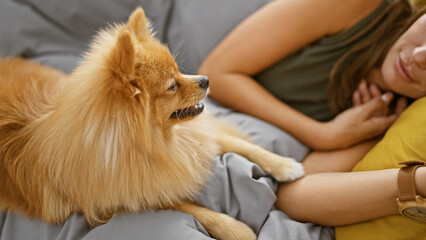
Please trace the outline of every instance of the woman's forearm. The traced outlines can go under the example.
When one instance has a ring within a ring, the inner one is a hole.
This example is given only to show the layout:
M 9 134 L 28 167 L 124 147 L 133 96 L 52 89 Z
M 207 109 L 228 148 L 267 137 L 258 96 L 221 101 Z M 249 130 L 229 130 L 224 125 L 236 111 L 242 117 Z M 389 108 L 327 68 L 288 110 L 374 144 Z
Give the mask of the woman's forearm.
M 399 213 L 396 202 L 397 192 L 397 175 L 398 169 L 386 170 L 371 172 L 335 173 L 323 173 L 308 175 L 296 182 L 289 184 L 281 184 L 277 193 L 278 199 L 276 204 L 279 209 L 284 211 L 291 217 L 296 220 L 304 222 L 313 222 L 324 225 L 333 226 L 338 226 L 355 223 Z
M 313 151 L 303 160 L 303 164 L 305 169 L 305 173 L 308 174 L 326 172 L 346 172 L 351 171 L 356 164 L 377 144 L 380 138 L 374 138 L 376 139 L 369 140 L 344 149 L 329 151 Z
M 398 214 L 398 209 L 396 201 L 398 190 L 397 181 L 397 177 L 399 169 L 387 169 L 385 170 L 360 172 L 340 173 L 321 173 L 308 175 L 295 182 L 280 184 L 277 194 L 278 198 L 276 204 L 277 208 L 284 211 L 293 219 L 305 222 L 312 222 L 323 225 L 334 226 L 339 226 L 361 222 L 391 215 Z M 426 196 L 426 167 L 416 169 L 415 178 L 415 184 L 418 195 Z
M 324 137 L 328 137 L 323 132 L 322 123 L 319 122 L 299 112 L 282 102 L 267 91 L 251 77 L 241 74 L 232 74 L 232 73 L 217 75 L 213 73 L 207 73 L 211 81 L 211 91 L 210 96 L 217 101 L 225 106 L 256 117 L 268 122 L 280 128 L 299 139 L 303 143 L 312 148 L 321 148 L 321 144 L 324 144 Z M 201 71 L 200 74 L 206 74 Z

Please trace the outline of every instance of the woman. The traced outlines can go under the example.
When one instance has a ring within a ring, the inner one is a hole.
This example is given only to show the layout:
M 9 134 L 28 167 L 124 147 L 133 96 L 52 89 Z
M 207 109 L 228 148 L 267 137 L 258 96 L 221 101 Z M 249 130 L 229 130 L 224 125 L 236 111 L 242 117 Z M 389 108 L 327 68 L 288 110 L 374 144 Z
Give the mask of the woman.
M 278 192 L 277 206 L 297 220 L 335 226 L 358 222 L 399 213 L 395 201 L 398 190 L 396 181 L 398 169 L 361 173 L 321 173 L 349 171 L 377 142 L 373 137 L 381 135 L 407 106 L 406 98 L 398 98 L 393 112 L 389 113 L 389 104 L 395 93 L 411 98 L 426 97 L 426 10 L 420 10 L 417 14 L 406 0 L 356 0 L 344 1 L 328 0 L 322 1 L 276 0 L 253 14 L 233 30 L 212 52 L 199 69 L 199 73 L 210 77 L 211 85 L 211 97 L 226 106 L 262 119 L 286 131 L 314 150 L 335 150 L 326 152 L 313 152 L 306 157 L 304 164 L 308 176 L 294 183 L 281 185 Z M 419 168 L 414 176 L 418 194 L 426 197 L 426 168 Z M 347 109 L 351 99 L 354 106 Z M 364 212 L 366 205 L 373 206 Z

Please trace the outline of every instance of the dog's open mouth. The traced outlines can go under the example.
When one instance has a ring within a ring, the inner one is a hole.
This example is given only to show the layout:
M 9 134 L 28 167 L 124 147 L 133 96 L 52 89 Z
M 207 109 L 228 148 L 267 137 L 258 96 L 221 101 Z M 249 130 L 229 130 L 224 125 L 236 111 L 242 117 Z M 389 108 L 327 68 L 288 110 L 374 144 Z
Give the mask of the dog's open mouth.
M 170 118 L 179 119 L 188 117 L 192 117 L 197 115 L 204 111 L 204 106 L 202 102 L 190 107 L 177 110 L 171 114 Z

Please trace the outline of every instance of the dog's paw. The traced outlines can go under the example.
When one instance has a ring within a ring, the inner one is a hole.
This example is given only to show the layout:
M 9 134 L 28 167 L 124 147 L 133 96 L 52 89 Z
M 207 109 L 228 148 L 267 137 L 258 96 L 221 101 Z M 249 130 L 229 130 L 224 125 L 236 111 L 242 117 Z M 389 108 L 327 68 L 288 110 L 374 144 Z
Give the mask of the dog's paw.
M 254 233 L 252 229 L 242 222 L 235 219 L 225 214 L 220 213 L 219 217 L 215 223 L 216 226 L 212 226 L 206 227 L 208 231 L 213 237 L 217 239 L 228 240 L 256 240 L 257 238 L 256 234 Z
M 280 180 L 281 181 L 287 182 L 289 181 L 293 181 L 305 175 L 305 173 L 304 168 L 302 164 L 293 159 L 291 164 L 291 167 L 287 167 L 281 170 L 284 172 L 284 179 Z
M 275 160 L 273 166 L 265 167 L 264 170 L 270 174 L 278 181 L 284 182 L 288 182 L 293 181 L 301 177 L 305 174 L 303 165 L 292 158 L 284 157 L 279 156 L 279 160 L 278 158 L 276 162 Z

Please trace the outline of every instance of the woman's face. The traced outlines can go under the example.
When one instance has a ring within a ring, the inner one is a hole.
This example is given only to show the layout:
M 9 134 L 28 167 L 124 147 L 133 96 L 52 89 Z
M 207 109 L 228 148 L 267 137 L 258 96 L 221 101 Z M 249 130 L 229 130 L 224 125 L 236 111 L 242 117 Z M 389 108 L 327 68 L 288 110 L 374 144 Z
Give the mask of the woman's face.
M 381 69 L 383 80 L 380 85 L 385 90 L 389 90 L 411 98 L 418 98 L 426 96 L 426 14 L 418 19 L 396 42 L 391 48 L 386 56 Z

